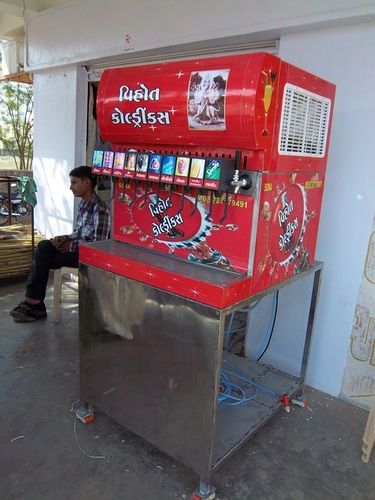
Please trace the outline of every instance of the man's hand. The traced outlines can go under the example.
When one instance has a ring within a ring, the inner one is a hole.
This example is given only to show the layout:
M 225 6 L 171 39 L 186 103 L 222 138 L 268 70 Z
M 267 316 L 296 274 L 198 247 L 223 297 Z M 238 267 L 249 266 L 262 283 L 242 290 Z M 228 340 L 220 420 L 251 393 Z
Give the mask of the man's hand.
M 57 250 L 62 252 L 66 252 L 70 251 L 70 243 L 71 243 L 67 238 L 66 236 L 57 236 L 49 240 Z

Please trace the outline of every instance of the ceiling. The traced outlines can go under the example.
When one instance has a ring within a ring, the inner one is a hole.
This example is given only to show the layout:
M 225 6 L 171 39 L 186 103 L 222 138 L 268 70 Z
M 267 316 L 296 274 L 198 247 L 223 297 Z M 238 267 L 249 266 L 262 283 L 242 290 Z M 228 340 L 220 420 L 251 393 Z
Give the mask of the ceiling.
M 31 16 L 44 10 L 64 4 L 74 3 L 71 0 L 0 0 L 0 40 L 17 40 L 22 41 L 24 37 L 24 21 Z

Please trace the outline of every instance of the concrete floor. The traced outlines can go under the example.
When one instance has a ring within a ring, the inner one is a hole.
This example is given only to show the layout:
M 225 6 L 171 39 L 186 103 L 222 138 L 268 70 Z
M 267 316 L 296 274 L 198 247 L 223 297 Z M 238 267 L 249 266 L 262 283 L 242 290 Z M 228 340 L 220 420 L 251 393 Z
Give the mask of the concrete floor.
M 173 460 L 114 422 L 106 415 L 98 413 L 94 423 L 86 426 L 75 420 L 73 408 L 79 398 L 78 319 L 77 294 L 75 290 L 65 287 L 62 320 L 58 325 L 53 322 L 51 316 L 45 321 L 28 324 L 16 324 L 7 312 L 23 298 L 24 283 L 0 285 L 0 444 L 0 500 L 16 499 L 37 500 L 156 500 L 189 499 L 199 480 L 195 473 Z M 251 439 L 212 476 L 219 500 L 313 500 L 369 500 L 375 498 L 375 449 L 371 462 L 365 465 L 361 459 L 361 441 L 368 413 L 343 401 L 307 387 L 305 395 L 310 401 L 310 408 L 294 407 L 291 412 L 278 414 Z M 48 290 L 47 307 L 51 310 L 51 289 Z

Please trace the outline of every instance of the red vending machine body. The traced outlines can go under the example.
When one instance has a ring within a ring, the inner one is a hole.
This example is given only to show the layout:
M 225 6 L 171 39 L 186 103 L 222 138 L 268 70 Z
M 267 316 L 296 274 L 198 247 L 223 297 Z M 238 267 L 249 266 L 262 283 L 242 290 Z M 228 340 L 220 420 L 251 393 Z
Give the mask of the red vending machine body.
M 93 163 L 94 172 L 112 174 L 115 178 L 113 239 L 192 263 L 236 273 L 246 278 L 246 293 L 252 294 L 279 282 L 307 268 L 314 262 L 335 91 L 334 85 L 290 64 L 271 54 L 256 53 L 104 70 L 100 81 L 97 100 L 98 124 L 102 140 L 111 143 L 110 151 L 95 151 Z
M 165 145 L 182 148 L 200 147 L 197 152 L 208 150 L 217 152 L 218 149 L 270 150 L 273 135 L 276 107 L 266 104 L 267 112 L 265 112 L 265 77 L 270 83 L 269 99 L 276 99 L 276 95 L 272 97 L 273 91 L 277 91 L 275 79 L 278 78 L 281 61 L 270 54 L 254 54 L 242 56 L 234 56 L 186 61 L 182 61 L 126 68 L 117 68 L 104 71 L 101 78 L 97 98 L 97 113 L 101 136 L 103 140 L 119 144 L 148 146 L 152 149 Z

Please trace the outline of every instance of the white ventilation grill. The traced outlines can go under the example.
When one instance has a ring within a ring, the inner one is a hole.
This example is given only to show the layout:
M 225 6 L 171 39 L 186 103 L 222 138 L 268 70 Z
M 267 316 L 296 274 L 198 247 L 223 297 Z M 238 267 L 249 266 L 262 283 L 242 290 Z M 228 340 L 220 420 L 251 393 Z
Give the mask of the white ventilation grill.
M 281 122 L 279 141 L 279 154 L 283 155 L 317 157 L 321 158 L 325 155 L 331 103 L 330 99 L 318 95 L 296 86 L 290 84 L 286 84 L 284 90 L 283 104 Z

